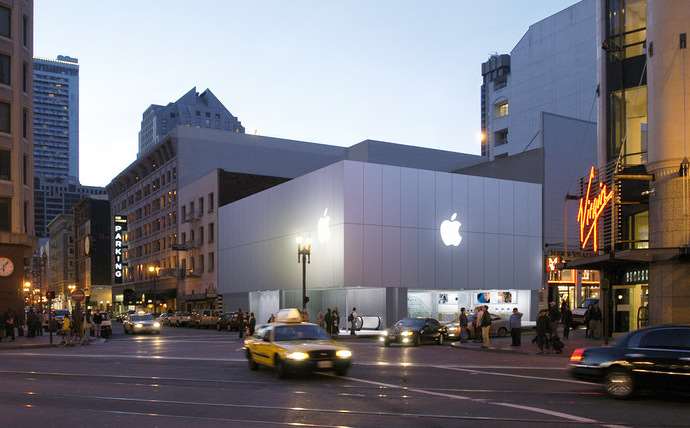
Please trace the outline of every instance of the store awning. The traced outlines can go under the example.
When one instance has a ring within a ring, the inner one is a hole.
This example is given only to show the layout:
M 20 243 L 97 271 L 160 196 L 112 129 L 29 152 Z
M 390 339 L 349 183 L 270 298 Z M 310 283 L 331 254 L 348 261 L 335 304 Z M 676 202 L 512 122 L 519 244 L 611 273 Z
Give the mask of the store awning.
M 597 256 L 585 257 L 568 261 L 565 265 L 564 269 L 575 269 L 604 270 L 619 267 L 628 263 L 647 263 L 661 261 L 671 260 L 684 254 L 684 249 L 680 248 L 649 248 L 645 249 L 638 249 L 619 251 L 613 254 L 610 253 Z

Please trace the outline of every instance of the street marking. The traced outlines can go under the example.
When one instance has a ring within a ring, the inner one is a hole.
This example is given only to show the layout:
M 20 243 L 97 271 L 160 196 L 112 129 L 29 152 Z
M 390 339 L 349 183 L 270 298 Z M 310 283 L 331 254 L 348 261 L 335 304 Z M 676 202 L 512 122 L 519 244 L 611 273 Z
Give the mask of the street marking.
M 480 403 L 508 407 L 512 406 L 527 411 L 554 416 L 564 419 L 580 423 L 595 424 L 600 423 L 595 420 L 565 413 L 530 406 L 512 405 L 509 403 L 494 402 L 484 399 L 474 399 L 469 397 L 458 395 L 442 393 L 425 389 L 412 387 L 408 387 L 386 383 L 364 379 L 349 377 L 339 377 L 339 378 L 355 382 L 360 382 L 375 385 L 384 386 L 389 388 L 398 389 L 429 395 L 447 398 L 451 399 L 462 400 Z M 326 376 L 337 377 L 334 375 L 324 374 Z
M 211 421 L 227 422 L 238 423 L 257 424 L 288 426 L 310 427 L 317 428 L 352 428 L 345 425 L 325 425 L 302 422 L 290 422 L 272 421 L 245 419 L 235 419 L 197 416 L 185 415 L 180 415 L 157 413 L 149 413 L 126 411 L 100 410 L 89 409 L 87 410 L 113 414 L 140 416 L 157 417 L 184 419 L 191 419 Z
M 571 379 L 554 378 L 538 376 L 522 375 L 510 373 L 490 372 L 475 370 L 461 368 L 457 367 L 441 366 L 435 366 L 435 368 L 457 371 L 470 373 L 473 374 L 486 375 L 499 376 L 521 378 L 525 379 L 542 380 L 558 382 L 577 384 L 588 385 L 599 385 L 595 383 Z
M 333 413 L 343 415 L 355 415 L 389 417 L 401 417 L 446 419 L 447 420 L 469 420 L 515 422 L 538 423 L 556 423 L 560 421 L 548 419 L 520 418 L 511 418 L 483 416 L 449 415 L 440 414 L 406 413 L 375 411 L 352 410 L 344 409 L 331 409 L 296 407 L 241 404 L 200 402 L 169 400 L 137 398 L 122 397 L 90 396 L 59 394 L 50 394 L 50 396 L 64 398 L 94 399 L 107 401 L 136 402 L 152 404 L 165 404 L 230 408 L 265 409 L 271 410 L 301 412 L 318 413 Z M 33 398 L 41 398 L 42 394 L 33 393 L 29 395 Z M 400 389 L 412 390 L 412 388 L 407 388 L 390 385 L 393 387 Z M 470 400 L 484 404 L 484 400 Z M 448 396 L 453 398 L 457 398 L 460 396 Z M 448 394 L 439 394 L 437 395 L 444 396 Z M 294 425 L 299 425 L 299 423 L 291 423 Z

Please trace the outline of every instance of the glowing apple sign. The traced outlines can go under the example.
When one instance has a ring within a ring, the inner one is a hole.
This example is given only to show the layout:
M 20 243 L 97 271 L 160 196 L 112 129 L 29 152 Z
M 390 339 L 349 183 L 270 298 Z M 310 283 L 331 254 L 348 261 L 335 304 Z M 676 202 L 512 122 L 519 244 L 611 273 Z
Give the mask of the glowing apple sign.
M 319 242 L 324 243 L 328 241 L 330 237 L 330 216 L 328 216 L 328 211 L 327 207 L 324 211 L 323 216 L 319 218 L 317 226 L 317 230 L 318 238 Z
M 457 213 L 453 213 L 449 220 L 445 220 L 441 223 L 440 230 L 441 238 L 443 242 L 446 246 L 459 246 L 462 240 L 462 236 L 460 235 L 460 231 L 461 223 L 455 219 L 457 218 Z

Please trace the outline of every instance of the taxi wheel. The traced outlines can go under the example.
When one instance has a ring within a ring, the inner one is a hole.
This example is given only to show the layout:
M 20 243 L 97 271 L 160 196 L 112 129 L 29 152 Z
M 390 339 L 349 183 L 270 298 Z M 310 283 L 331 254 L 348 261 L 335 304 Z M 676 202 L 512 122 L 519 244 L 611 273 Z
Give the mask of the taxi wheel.
M 275 359 L 275 364 L 274 364 L 276 375 L 279 379 L 285 379 L 287 376 L 287 369 L 286 365 L 280 358 L 276 356 Z
M 258 364 L 255 362 L 252 356 L 250 351 L 247 351 L 248 364 L 251 371 L 257 371 L 259 368 Z

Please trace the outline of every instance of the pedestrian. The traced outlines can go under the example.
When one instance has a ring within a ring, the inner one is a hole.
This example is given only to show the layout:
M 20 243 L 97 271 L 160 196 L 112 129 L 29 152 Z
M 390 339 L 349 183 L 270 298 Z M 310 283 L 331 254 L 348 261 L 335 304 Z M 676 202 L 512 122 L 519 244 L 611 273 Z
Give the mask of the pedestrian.
M 511 333 L 511 337 L 512 341 L 511 346 L 521 346 L 521 321 L 523 314 L 519 312 L 517 308 L 513 308 L 513 312 L 509 318 L 509 328 Z
M 317 323 L 319 326 L 319 327 L 323 328 L 325 327 L 325 323 L 323 311 L 319 311 L 317 315 Z
M 572 312 L 568 305 L 566 305 L 561 312 L 561 321 L 563 325 L 563 337 L 568 340 L 569 337 L 569 333 L 571 329 L 572 325 Z
M 324 319 L 327 333 L 332 336 L 333 324 L 333 318 L 331 308 L 329 307 L 326 312 Z
M 466 333 L 469 339 L 468 322 L 468 318 L 466 313 L 466 309 L 463 307 L 461 310 L 459 317 L 459 327 L 460 329 L 459 334 L 459 338 L 461 343 L 465 343 L 467 340 L 463 337 L 463 333 Z
M 546 310 L 539 311 L 539 316 L 537 320 L 536 329 L 536 335 L 535 340 L 539 349 L 539 354 L 544 354 L 544 348 L 548 341 L 548 336 L 550 333 L 550 327 L 551 323 Z
M 240 307 L 238 310 L 238 338 L 241 339 L 244 337 L 245 330 L 246 326 L 245 320 L 245 316 Z
M 254 313 L 252 313 L 254 312 L 250 313 L 249 322 L 249 335 L 252 336 L 253 336 L 255 331 L 256 321 Z
M 273 314 L 271 314 L 267 322 L 268 323 L 270 324 L 271 323 L 275 322 L 275 315 Z
M 550 326 L 550 330 L 552 335 L 558 335 L 558 324 L 561 318 L 561 314 L 555 302 L 551 301 L 549 305 L 549 309 L 548 314 L 551 325 Z
M 598 305 L 592 305 L 590 311 L 590 333 L 591 337 L 595 339 L 599 339 L 602 333 L 601 329 L 602 315 L 601 311 Z
M 481 320 L 482 344 L 482 348 L 488 348 L 490 345 L 490 333 L 492 321 L 491 322 L 491 317 L 488 306 L 485 306 L 483 312 Z
M 95 333 L 96 337 L 100 337 L 101 335 L 101 326 L 103 319 L 103 315 L 99 312 L 101 311 L 97 311 L 94 315 L 93 317 L 93 321 L 95 326 Z
M 569 307 L 569 304 L 566 298 L 565 298 L 561 301 L 561 305 L 560 309 L 561 315 L 565 310 L 565 309 Z
M 588 338 L 591 336 L 590 322 L 592 305 L 590 304 L 587 308 L 584 315 L 584 322 L 586 330 L 585 333 L 585 337 Z
M 11 341 L 15 341 L 15 316 L 12 310 L 8 309 L 5 315 L 5 331 L 7 337 L 11 338 Z
M 340 315 L 337 307 L 335 307 L 333 313 L 332 312 L 333 322 L 333 332 L 332 330 L 333 335 L 338 336 L 340 333 L 340 328 L 339 330 L 340 324 Z
M 473 342 L 481 342 L 481 319 L 483 315 L 483 306 L 479 306 L 475 308 L 475 315 L 473 323 Z
M 356 335 L 355 330 L 356 332 L 356 320 L 358 315 L 357 314 L 356 309 L 354 306 L 351 312 L 348 317 L 348 321 L 350 325 L 350 333 L 351 337 Z
M 35 337 L 35 313 L 33 308 L 30 308 L 27 314 L 27 338 L 31 338 Z
M 68 346 L 72 345 L 71 344 L 71 333 L 72 329 L 70 317 L 68 314 L 65 314 L 63 320 L 62 327 L 60 331 L 62 338 L 61 344 Z
M 0 314 L 0 341 L 1 343 L 6 334 L 5 323 L 5 315 L 1 313 Z

